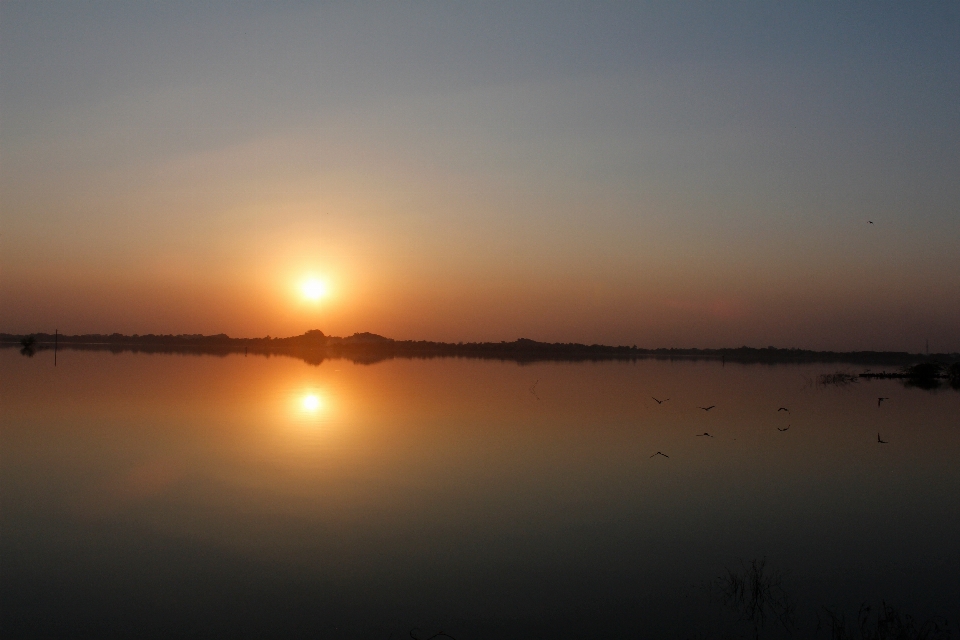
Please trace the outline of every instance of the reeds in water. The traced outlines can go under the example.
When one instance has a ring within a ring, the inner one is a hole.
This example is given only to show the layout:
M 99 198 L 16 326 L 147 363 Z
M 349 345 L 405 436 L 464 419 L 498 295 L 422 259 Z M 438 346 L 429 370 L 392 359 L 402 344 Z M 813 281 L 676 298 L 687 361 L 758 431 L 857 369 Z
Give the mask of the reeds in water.
M 831 640 L 948 640 L 951 636 L 948 622 L 940 619 L 932 619 L 918 624 L 910 615 L 883 601 L 875 612 L 870 605 L 861 605 L 855 622 L 848 623 L 845 615 L 826 609 Z

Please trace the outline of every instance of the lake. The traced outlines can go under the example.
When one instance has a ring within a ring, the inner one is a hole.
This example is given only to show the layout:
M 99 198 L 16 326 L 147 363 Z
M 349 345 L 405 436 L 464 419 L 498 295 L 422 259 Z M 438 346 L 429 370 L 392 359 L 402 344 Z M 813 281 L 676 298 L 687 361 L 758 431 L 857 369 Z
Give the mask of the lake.
M 832 615 L 854 621 L 861 604 L 891 603 L 918 623 L 933 619 L 957 633 L 960 605 L 960 392 L 910 389 L 894 379 L 821 386 L 818 375 L 858 366 L 830 364 L 770 365 L 674 360 L 523 364 L 471 359 L 396 359 L 367 365 L 339 359 L 310 364 L 294 358 L 60 351 L 24 357 L 15 349 L 0 349 L 0 626 L 5 637 L 199 637 L 428 638 L 441 631 L 457 640 L 481 638 L 687 637 L 830 637 Z M 750 617 L 750 598 L 737 596 L 738 580 L 754 576 L 765 591 L 764 618 Z

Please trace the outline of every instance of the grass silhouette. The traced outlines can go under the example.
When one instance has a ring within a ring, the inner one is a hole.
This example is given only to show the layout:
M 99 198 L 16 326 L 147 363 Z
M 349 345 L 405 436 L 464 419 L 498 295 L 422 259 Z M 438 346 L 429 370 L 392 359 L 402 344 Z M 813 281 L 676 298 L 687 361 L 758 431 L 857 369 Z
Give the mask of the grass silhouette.
M 918 624 L 910 615 L 883 601 L 874 613 L 872 606 L 862 604 L 855 621 L 848 622 L 844 614 L 825 609 L 828 618 L 829 636 L 832 640 L 945 640 L 951 637 L 948 621 L 933 618 Z M 818 631 L 822 630 L 824 626 L 818 625 Z
M 748 564 L 742 564 L 739 569 L 726 568 L 726 574 L 719 578 L 718 583 L 722 603 L 737 616 L 738 621 L 745 623 L 752 629 L 754 638 L 759 638 L 768 621 L 788 631 L 795 627 L 795 604 L 787 594 L 783 586 L 783 576 L 779 571 L 768 568 L 766 558 L 754 559 Z

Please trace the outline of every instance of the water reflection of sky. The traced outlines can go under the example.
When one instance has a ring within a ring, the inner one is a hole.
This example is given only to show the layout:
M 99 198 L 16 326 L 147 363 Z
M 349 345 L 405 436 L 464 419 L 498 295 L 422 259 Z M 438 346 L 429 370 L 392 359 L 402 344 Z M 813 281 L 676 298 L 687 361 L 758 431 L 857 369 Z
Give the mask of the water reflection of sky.
M 960 524 L 960 434 L 955 426 L 960 393 L 908 390 L 890 381 L 821 390 L 810 382 L 825 366 L 750 366 L 681 362 L 528 365 L 460 360 L 397 360 L 366 367 L 336 360 L 315 368 L 287 358 L 155 356 L 70 352 L 56 366 L 0 350 L 2 384 L 2 601 L 4 629 L 31 624 L 51 634 L 76 624 L 103 635 L 145 619 L 169 634 L 186 628 L 283 630 L 337 637 L 382 637 L 432 625 L 462 637 L 521 637 L 657 629 L 672 633 L 710 607 L 699 587 L 728 565 L 762 556 L 786 572 L 791 590 L 805 607 L 857 607 L 861 601 L 893 600 L 917 615 L 957 615 Z M 878 409 L 876 396 L 892 398 Z M 878 430 L 890 444 L 876 444 Z

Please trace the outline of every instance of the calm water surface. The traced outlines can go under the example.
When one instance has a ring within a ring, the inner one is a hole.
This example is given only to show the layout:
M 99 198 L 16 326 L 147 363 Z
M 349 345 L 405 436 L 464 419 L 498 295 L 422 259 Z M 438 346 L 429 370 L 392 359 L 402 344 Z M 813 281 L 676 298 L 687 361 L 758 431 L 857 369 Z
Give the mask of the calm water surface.
M 757 557 L 782 575 L 782 590 L 796 606 L 797 637 L 810 636 L 824 607 L 854 613 L 861 602 L 891 601 L 916 617 L 946 616 L 956 633 L 960 607 L 960 392 L 911 390 L 891 380 L 819 389 L 812 379 L 837 365 L 722 365 L 716 362 L 554 363 L 528 365 L 474 360 L 395 360 L 367 366 L 336 359 L 314 366 L 286 357 L 226 357 L 61 351 L 56 369 L 49 351 L 27 359 L 12 348 L 0 350 L 0 629 L 5 637 L 255 637 L 395 638 L 426 637 L 442 629 L 459 640 L 475 638 L 588 637 L 708 637 L 721 633 L 733 614 L 718 595 L 716 577 Z M 762 632 L 774 638 L 778 630 L 768 621 Z

